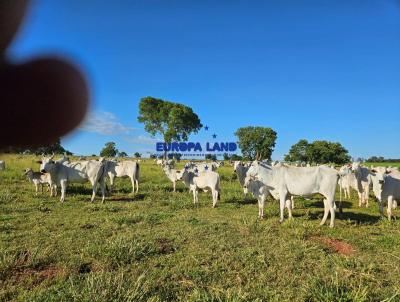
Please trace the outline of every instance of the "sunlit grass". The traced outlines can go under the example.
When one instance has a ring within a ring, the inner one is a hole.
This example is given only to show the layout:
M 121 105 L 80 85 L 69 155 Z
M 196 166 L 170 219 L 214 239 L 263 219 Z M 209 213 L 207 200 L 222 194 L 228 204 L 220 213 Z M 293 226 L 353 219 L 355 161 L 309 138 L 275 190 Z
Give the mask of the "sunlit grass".
M 244 197 L 237 181 L 233 176 L 233 168 L 228 166 L 220 168 L 222 183 L 221 201 L 213 210 L 211 193 L 199 193 L 200 204 L 193 206 L 192 197 L 182 183 L 178 184 L 176 193 L 172 193 L 172 185 L 152 161 L 142 162 L 139 192 L 136 196 L 131 195 L 130 182 L 125 179 L 117 179 L 116 191 L 101 205 L 99 197 L 91 204 L 89 185 L 73 185 L 68 189 L 66 202 L 62 205 L 57 198 L 50 198 L 47 193 L 35 197 L 33 185 L 26 181 L 22 171 L 26 167 L 38 168 L 35 157 L 27 156 L 1 156 L 6 162 L 6 171 L 0 171 L 0 299 L 4 301 L 275 301 L 377 301 L 390 298 L 394 301 L 400 299 L 400 226 L 398 220 L 391 223 L 380 219 L 376 203 L 372 202 L 370 208 L 358 208 L 354 191 L 352 200 L 345 203 L 344 215 L 336 220 L 336 228 L 318 227 L 323 211 L 320 198 L 308 200 L 297 197 L 293 221 L 278 222 L 278 204 L 269 200 L 265 210 L 265 220 L 257 220 L 257 202 L 252 198 Z M 350 244 L 355 250 L 354 255 L 344 256 L 316 238 L 332 238 Z

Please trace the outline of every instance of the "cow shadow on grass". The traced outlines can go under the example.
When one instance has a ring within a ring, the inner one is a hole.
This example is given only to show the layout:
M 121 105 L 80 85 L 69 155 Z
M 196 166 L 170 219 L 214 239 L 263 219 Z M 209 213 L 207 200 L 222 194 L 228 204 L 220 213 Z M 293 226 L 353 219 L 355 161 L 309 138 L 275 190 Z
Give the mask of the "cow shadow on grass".
M 335 219 L 337 219 L 343 221 L 351 221 L 355 222 L 369 225 L 373 225 L 379 222 L 382 219 L 378 216 L 372 215 L 364 213 L 357 213 L 353 212 L 345 211 L 342 213 L 338 213 L 340 212 L 336 211 Z M 323 216 L 323 211 L 320 211 L 312 213 L 308 213 L 310 220 L 321 220 Z M 301 215 L 296 215 L 298 214 L 292 216 L 297 217 L 303 216 Z M 328 222 L 330 218 L 330 214 L 328 217 Z
M 128 196 L 112 196 L 112 195 L 107 197 L 107 200 L 111 202 L 126 202 L 141 201 L 145 199 L 146 195 L 147 194 L 140 193 L 136 193 L 134 196 L 131 192 Z
M 231 197 L 225 200 L 224 199 L 224 203 L 228 203 L 244 205 L 249 204 L 258 204 L 258 200 L 254 198 L 246 197 L 240 197 L 242 198 L 235 197 Z
M 87 195 L 91 195 L 92 193 L 92 189 L 84 186 L 75 185 L 73 186 L 68 186 L 66 192 L 68 194 L 74 194 Z M 58 192 L 59 194 L 60 190 L 58 187 Z M 101 190 L 96 191 L 99 193 L 100 191 Z
M 188 189 L 189 188 L 181 187 L 177 187 L 176 189 L 176 193 L 180 193 L 189 192 Z M 173 187 L 167 186 L 169 187 L 164 187 L 162 188 L 164 192 L 169 192 L 174 193 L 173 191 Z
M 323 201 L 321 200 L 315 200 L 310 203 L 306 203 L 304 204 L 304 208 L 323 208 L 324 206 Z M 353 206 L 354 205 L 350 202 L 346 201 L 342 201 L 342 207 L 343 209 L 348 208 L 352 208 Z M 339 208 L 340 201 L 335 201 L 337 208 Z

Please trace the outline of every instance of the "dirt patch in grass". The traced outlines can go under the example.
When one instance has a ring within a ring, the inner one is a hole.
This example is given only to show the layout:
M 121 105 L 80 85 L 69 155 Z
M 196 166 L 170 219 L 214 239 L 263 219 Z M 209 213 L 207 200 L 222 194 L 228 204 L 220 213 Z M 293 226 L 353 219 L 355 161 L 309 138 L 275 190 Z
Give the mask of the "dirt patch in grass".
M 318 242 L 326 247 L 331 251 L 345 256 L 352 256 L 356 253 L 356 249 L 352 245 L 341 240 L 327 237 L 318 236 L 314 236 L 310 238 L 313 242 L 314 241 Z
M 176 251 L 176 248 L 172 240 L 170 240 L 166 238 L 159 238 L 156 240 L 156 244 L 158 251 L 159 254 L 168 254 L 172 253 Z
M 55 266 L 51 265 L 51 266 L 42 267 L 38 268 L 19 268 L 15 270 L 14 269 L 13 275 L 15 279 L 18 283 L 23 281 L 32 280 L 33 285 L 38 285 L 44 281 L 52 279 L 58 276 L 65 275 L 65 272 Z

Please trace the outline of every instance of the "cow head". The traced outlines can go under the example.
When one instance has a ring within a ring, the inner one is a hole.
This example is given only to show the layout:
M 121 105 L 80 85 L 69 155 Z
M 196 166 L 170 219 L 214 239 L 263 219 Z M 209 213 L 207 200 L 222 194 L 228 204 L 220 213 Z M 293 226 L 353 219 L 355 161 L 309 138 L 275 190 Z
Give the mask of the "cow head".
M 54 160 L 53 159 L 54 155 L 50 156 L 43 156 L 41 161 L 40 170 L 43 173 L 49 173 L 52 169 L 55 164 Z
M 246 174 L 247 176 L 255 178 L 258 174 L 259 170 L 259 163 L 258 161 L 254 161 L 249 167 L 249 169 L 248 169 Z
M 23 170 L 25 176 L 26 175 L 27 175 L 33 172 L 31 168 L 25 168 L 27 169 Z

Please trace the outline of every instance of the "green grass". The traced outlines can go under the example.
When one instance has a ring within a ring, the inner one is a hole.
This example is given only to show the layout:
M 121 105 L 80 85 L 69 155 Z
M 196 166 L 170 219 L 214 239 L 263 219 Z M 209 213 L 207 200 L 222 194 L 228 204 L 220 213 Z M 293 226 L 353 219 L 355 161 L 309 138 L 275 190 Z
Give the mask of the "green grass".
M 375 166 L 392 167 L 396 167 L 400 168 L 400 163 L 398 162 L 367 162 L 365 164 L 368 166 L 372 166 L 370 165 L 377 167 Z
M 34 156 L 1 156 L 6 162 L 6 171 L 0 171 L 0 300 L 5 301 L 381 301 L 400 301 L 400 222 L 389 223 L 379 218 L 376 202 L 372 202 L 370 208 L 358 208 L 353 191 L 353 200 L 346 202 L 343 217 L 337 220 L 335 229 L 318 226 L 322 215 L 322 204 L 319 198 L 308 200 L 297 198 L 293 221 L 278 222 L 278 207 L 276 202 L 268 201 L 265 211 L 265 220 L 257 220 L 258 211 L 256 201 L 249 197 L 245 201 L 238 183 L 232 175 L 232 167 L 221 167 L 222 185 L 221 201 L 214 210 L 210 193 L 199 193 L 200 204 L 194 206 L 187 189 L 179 182 L 177 193 L 172 193 L 172 186 L 160 169 L 150 161 L 142 163 L 139 193 L 133 198 L 128 180 L 118 179 L 115 193 L 102 205 L 98 197 L 94 203 L 90 203 L 90 188 L 86 185 L 72 185 L 67 192 L 66 202 L 62 205 L 57 198 L 50 198 L 47 194 L 34 196 L 34 187 L 23 178 L 22 169 L 29 166 L 38 169 Z M 326 237 L 350 244 L 356 251 L 347 257 L 325 243 Z

